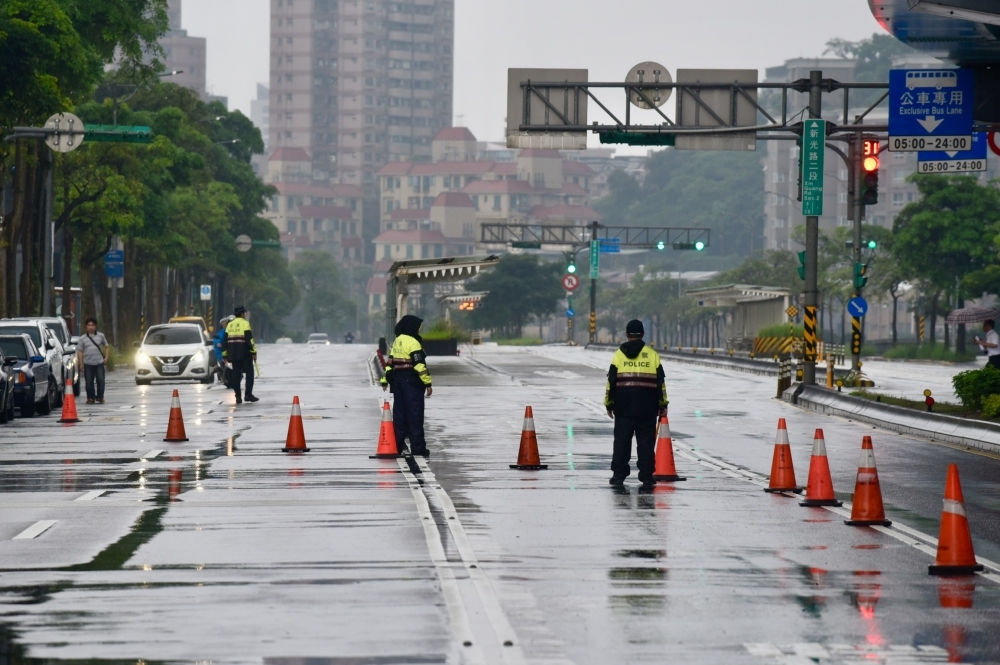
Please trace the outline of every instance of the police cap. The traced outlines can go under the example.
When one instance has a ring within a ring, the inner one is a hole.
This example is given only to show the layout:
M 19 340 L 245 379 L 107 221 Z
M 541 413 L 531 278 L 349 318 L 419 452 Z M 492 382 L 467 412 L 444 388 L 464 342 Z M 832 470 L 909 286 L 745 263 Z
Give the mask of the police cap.
M 644 330 L 643 323 L 637 319 L 633 319 L 627 323 L 626 328 L 626 334 L 629 336 L 640 336 L 644 335 Z
M 235 316 L 239 316 L 245 314 L 247 310 L 246 310 L 245 306 L 239 305 L 241 306 L 236 306 L 234 309 L 234 314 Z

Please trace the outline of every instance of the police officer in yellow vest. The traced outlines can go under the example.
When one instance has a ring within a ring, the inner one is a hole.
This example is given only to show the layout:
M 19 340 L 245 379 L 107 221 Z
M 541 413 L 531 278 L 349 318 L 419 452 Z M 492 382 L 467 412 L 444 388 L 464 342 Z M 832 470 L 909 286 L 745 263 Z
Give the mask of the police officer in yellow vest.
M 608 416 L 614 419 L 614 446 L 611 467 L 613 475 L 609 482 L 614 486 L 623 486 L 625 478 L 630 474 L 630 464 L 633 434 L 636 440 L 638 476 L 644 487 L 652 487 L 653 481 L 657 416 L 666 415 L 668 403 L 663 369 L 657 352 L 643 342 L 644 329 L 641 320 L 631 320 L 626 327 L 627 340 L 615 353 L 609 370 L 605 400 Z
M 257 353 L 250 324 L 245 317 L 247 312 L 245 307 L 237 306 L 234 310 L 235 318 L 227 325 L 222 342 L 223 358 L 231 364 L 230 385 L 235 390 L 236 404 L 241 404 L 244 400 L 248 402 L 256 402 L 260 400 L 253 395 L 254 377 L 254 362 L 257 357 Z M 246 374 L 246 387 L 245 396 L 241 398 L 241 378 Z
M 401 452 L 405 449 L 404 438 L 409 436 L 411 455 L 429 457 L 424 434 L 424 399 L 432 395 L 432 381 L 426 365 L 426 357 L 419 332 L 422 319 L 412 315 L 404 315 L 394 329 L 396 338 L 389 353 L 384 375 L 380 380 L 383 390 L 390 388 L 395 397 L 393 408 L 393 422 L 397 446 Z

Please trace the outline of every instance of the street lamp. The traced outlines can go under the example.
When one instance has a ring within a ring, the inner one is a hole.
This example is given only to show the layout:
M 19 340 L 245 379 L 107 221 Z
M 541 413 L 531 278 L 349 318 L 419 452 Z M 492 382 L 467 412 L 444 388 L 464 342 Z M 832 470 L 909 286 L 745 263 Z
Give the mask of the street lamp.
M 211 145 L 215 146 L 218 145 L 223 145 L 240 143 L 242 139 L 235 139 L 216 142 Z

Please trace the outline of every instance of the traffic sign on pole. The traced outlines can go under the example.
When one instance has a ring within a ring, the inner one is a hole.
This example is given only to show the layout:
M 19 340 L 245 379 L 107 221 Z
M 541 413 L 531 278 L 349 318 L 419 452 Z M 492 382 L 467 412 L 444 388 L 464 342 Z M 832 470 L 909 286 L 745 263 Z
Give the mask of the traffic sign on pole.
M 200 300 L 205 301 L 211 301 L 212 297 L 212 289 L 211 285 L 205 284 L 200 286 Z
M 965 151 L 971 149 L 974 99 L 974 76 L 971 69 L 932 69 L 902 70 L 890 70 L 889 107 L 889 150 L 905 152 L 934 151 Z
M 562 280 L 562 284 L 565 290 L 571 292 L 575 291 L 580 286 L 580 281 L 579 277 L 573 274 L 566 274 Z
M 823 196 L 824 174 L 826 127 L 826 121 L 822 119 L 805 119 L 803 125 L 802 146 L 800 156 L 802 191 L 802 215 L 807 216 L 821 216 L 823 212 Z
M 124 250 L 109 250 L 105 256 L 105 272 L 107 277 L 111 279 L 120 279 L 124 277 Z
M 45 125 L 46 128 L 58 131 L 45 137 L 45 142 L 51 150 L 62 153 L 73 151 L 81 145 L 84 139 L 83 133 L 84 129 L 84 124 L 79 117 L 71 113 L 61 113 L 50 116 Z
M 620 253 L 621 249 L 620 244 L 622 239 L 618 238 L 599 239 L 599 251 L 602 253 Z
M 987 161 L 987 137 L 982 133 L 974 133 L 972 137 L 972 146 L 970 150 L 964 151 L 926 151 L 918 153 L 918 173 L 938 173 L 979 172 L 986 171 Z
M 567 308 L 566 311 L 566 316 L 570 318 L 574 317 L 576 311 L 572 308 Z
M 591 241 L 590 254 L 590 279 L 597 279 L 599 275 L 599 257 L 600 251 L 599 242 L 595 241 Z
M 869 306 L 867 302 L 864 298 L 859 296 L 851 299 L 848 303 L 847 309 L 849 314 L 854 318 L 860 318 L 866 315 Z
M 235 244 L 238 251 L 243 252 L 247 252 L 251 249 L 253 245 L 253 241 L 250 236 L 243 234 L 245 235 L 239 235 L 235 240 Z

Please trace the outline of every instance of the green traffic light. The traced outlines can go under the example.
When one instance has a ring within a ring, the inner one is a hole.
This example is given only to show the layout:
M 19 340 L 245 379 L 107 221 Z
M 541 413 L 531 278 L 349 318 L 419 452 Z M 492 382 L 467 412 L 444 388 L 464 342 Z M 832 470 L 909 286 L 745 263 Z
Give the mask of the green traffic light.
M 877 247 L 877 241 L 873 239 L 867 242 L 867 247 L 870 249 L 876 249 Z
M 695 250 L 700 251 L 704 250 L 706 245 L 703 241 L 698 241 L 694 243 L 694 246 Z
M 576 268 L 575 264 L 569 264 L 567 268 L 567 272 L 571 274 L 575 273 L 576 272 Z
M 661 241 L 657 242 L 656 247 L 659 250 L 664 250 L 665 248 L 665 243 L 664 241 Z

